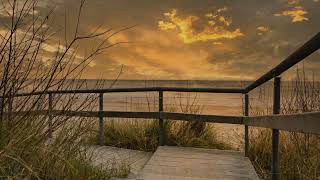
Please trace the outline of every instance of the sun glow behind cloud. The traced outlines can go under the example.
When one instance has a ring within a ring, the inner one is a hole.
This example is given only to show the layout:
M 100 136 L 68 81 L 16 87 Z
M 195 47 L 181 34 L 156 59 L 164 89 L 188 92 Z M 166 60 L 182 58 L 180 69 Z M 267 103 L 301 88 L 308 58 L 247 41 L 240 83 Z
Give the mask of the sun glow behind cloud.
M 86 71 L 84 77 L 89 78 L 113 78 L 118 74 L 120 66 L 125 65 L 120 78 L 127 79 L 253 79 L 288 55 L 297 48 L 298 43 L 304 42 L 311 37 L 319 23 L 315 17 L 319 17 L 319 0 L 311 0 L 307 1 L 297 0 L 258 1 L 251 0 L 226 2 L 222 1 L 201 1 L 186 0 L 182 3 L 174 1 L 153 1 L 149 3 L 142 1 L 137 1 L 130 3 L 114 0 L 103 1 L 97 0 L 90 0 L 81 21 L 81 33 L 91 32 L 101 25 L 114 28 L 115 32 L 119 28 L 136 24 L 138 25 L 130 30 L 124 31 L 109 39 L 108 43 L 131 42 L 127 44 L 120 44 L 96 57 Z M 49 55 L 54 54 L 60 49 L 61 51 L 65 48 L 59 44 L 59 40 L 65 39 L 58 34 L 52 40 L 41 47 L 45 55 L 43 62 L 50 63 L 51 59 Z M 58 19 L 61 18 L 59 24 L 63 26 L 65 18 L 59 14 L 65 14 L 65 9 L 72 14 L 76 0 L 56 0 L 67 4 L 56 9 L 59 13 Z M 92 48 L 95 42 L 90 41 L 79 48 L 74 60 L 75 64 Z M 8 15 L 0 12 L 0 24 L 7 23 Z M 0 35 L 5 35 L 3 26 L 0 30 Z M 39 14 L 43 13 L 43 8 L 38 8 Z M 57 30 L 59 26 L 55 26 L 53 30 Z M 68 22 L 73 22 L 71 16 Z M 48 1 L 42 0 L 41 4 Z
M 113 38 L 111 42 L 126 41 L 134 42 L 133 44 L 116 47 L 100 60 L 92 71 L 102 71 L 107 73 L 109 65 L 114 67 L 123 64 L 125 68 L 122 78 L 127 79 L 213 79 L 239 79 L 256 77 L 268 68 L 270 68 L 296 48 L 296 43 L 304 40 L 308 37 L 294 36 L 285 32 L 290 31 L 298 33 L 304 24 L 290 22 L 304 22 L 310 24 L 314 21 L 312 17 L 314 9 L 310 8 L 310 4 L 315 4 L 312 0 L 309 4 L 298 0 L 283 0 L 275 2 L 263 1 L 265 2 L 249 1 L 229 3 L 219 2 L 197 2 L 191 0 L 185 3 L 176 4 L 171 1 L 159 1 L 157 5 L 152 7 L 137 1 L 136 8 L 131 11 L 132 21 L 139 19 L 139 26 L 130 32 L 124 32 Z M 128 18 L 117 17 L 123 22 L 128 22 Z M 281 43 L 281 39 L 286 39 L 289 43 Z M 301 31 L 308 33 L 307 29 Z
M 206 20 L 205 18 L 206 23 L 203 27 L 201 31 L 197 31 L 194 27 L 195 22 L 205 21 L 198 16 L 190 15 L 183 17 L 179 15 L 177 9 L 172 9 L 171 11 L 164 13 L 165 18 L 166 16 L 167 21 L 162 20 L 158 22 L 158 27 L 162 30 L 174 30 L 178 31 L 179 36 L 183 42 L 188 44 L 201 41 L 204 42 L 209 41 L 213 41 L 227 39 L 234 39 L 239 37 L 244 36 L 239 27 L 234 30 L 230 30 L 226 29 L 232 24 L 232 19 L 223 16 L 220 14 L 228 9 L 226 8 L 222 8 L 213 12 L 205 14 Z

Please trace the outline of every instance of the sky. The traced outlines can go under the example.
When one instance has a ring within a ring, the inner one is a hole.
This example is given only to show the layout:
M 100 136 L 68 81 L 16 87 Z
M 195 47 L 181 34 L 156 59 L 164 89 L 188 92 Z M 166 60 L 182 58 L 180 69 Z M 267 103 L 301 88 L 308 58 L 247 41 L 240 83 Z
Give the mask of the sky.
M 102 29 L 113 28 L 115 31 L 127 27 L 133 27 L 119 33 L 111 39 L 109 43 L 124 42 L 128 43 L 118 45 L 109 49 L 104 53 L 96 57 L 86 70 L 82 78 L 95 79 L 101 78 L 110 79 L 115 78 L 123 66 L 122 73 L 119 79 L 171 79 L 238 80 L 253 80 L 279 63 L 286 57 L 314 35 L 319 32 L 320 22 L 320 0 L 270 0 L 266 1 L 248 0 L 163 0 L 159 1 L 145 0 L 87 0 L 81 19 L 81 33 L 89 32 L 101 25 Z M 70 24 L 76 20 L 71 18 L 76 14 L 79 0 L 66 0 L 52 1 L 46 0 L 46 5 L 54 3 L 56 5 L 55 12 L 55 19 L 59 25 L 54 25 L 53 28 L 59 31 L 65 19 L 63 15 L 67 13 Z M 315 71 L 320 67 L 320 51 L 309 57 L 305 65 L 308 70 Z M 51 44 L 46 47 L 48 51 L 55 51 L 56 44 Z M 57 39 L 64 38 L 57 33 Z M 2 18 L 0 12 L 0 24 Z

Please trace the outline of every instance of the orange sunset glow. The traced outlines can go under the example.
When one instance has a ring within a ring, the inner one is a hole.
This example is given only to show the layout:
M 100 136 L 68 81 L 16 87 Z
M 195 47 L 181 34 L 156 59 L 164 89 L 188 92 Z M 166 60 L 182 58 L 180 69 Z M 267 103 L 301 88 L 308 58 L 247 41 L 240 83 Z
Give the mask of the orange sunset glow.
M 111 79 L 116 77 L 122 66 L 123 68 L 120 79 L 227 79 L 237 80 L 257 78 L 264 71 L 280 62 L 316 32 L 319 26 L 320 4 L 317 0 L 299 0 L 247 1 L 195 1 L 191 0 L 159 1 L 152 1 L 109 0 L 105 1 L 91 0 L 86 6 L 82 15 L 80 28 L 82 33 L 90 32 L 97 27 L 101 27 L 100 32 L 110 27 L 114 33 L 123 28 L 131 27 L 121 32 L 109 39 L 109 43 L 120 43 L 94 58 L 81 78 L 90 79 Z M 65 13 L 70 17 L 67 22 L 74 22 L 72 18 L 76 12 L 76 8 L 72 8 L 74 1 L 59 0 L 55 2 L 57 7 L 62 7 L 56 9 L 55 22 L 52 26 L 56 31 L 50 44 L 45 44 L 44 49 L 49 53 L 53 53 L 59 49 L 59 43 L 63 37 L 62 29 Z M 91 42 L 77 50 L 77 57 L 81 58 L 90 46 Z M 49 1 L 42 1 L 39 13 L 49 5 Z M 318 52 L 310 58 L 310 62 L 320 57 Z M 0 21 L 5 21 L 6 14 L 0 14 Z M 311 64 L 306 67 L 313 71 L 315 66 Z

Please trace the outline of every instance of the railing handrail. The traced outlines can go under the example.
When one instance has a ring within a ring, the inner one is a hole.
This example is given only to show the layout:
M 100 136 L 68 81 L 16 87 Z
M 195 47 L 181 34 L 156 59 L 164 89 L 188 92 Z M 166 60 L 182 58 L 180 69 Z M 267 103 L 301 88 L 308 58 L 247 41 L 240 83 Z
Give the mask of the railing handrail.
M 119 88 L 99 89 L 88 89 L 68 90 L 60 90 L 50 91 L 52 90 L 45 91 L 41 91 L 22 93 L 18 93 L 14 95 L 15 97 L 28 96 L 34 95 L 55 94 L 72 94 L 77 93 L 75 94 L 80 94 L 97 93 L 95 94 L 104 93 L 110 93 L 131 92 L 157 92 L 161 91 L 166 92 L 193 92 L 214 93 L 237 93 L 241 94 L 244 93 L 244 89 L 240 88 L 188 88 L 168 87 L 147 87 L 143 88 Z M 0 96 L 1 99 L 4 96 Z
M 305 133 L 320 134 L 320 112 L 310 112 L 290 114 L 271 115 L 255 116 L 242 116 L 220 115 L 193 114 L 187 113 L 168 112 L 158 111 L 154 111 L 150 112 L 142 111 L 139 112 L 135 111 L 88 111 L 56 110 L 51 110 L 50 114 L 54 116 L 86 117 L 98 118 L 98 117 L 121 118 L 127 118 L 150 119 L 165 119 L 187 121 L 196 121 L 212 123 L 221 123 L 232 124 L 245 125 L 255 127 L 269 128 L 278 129 L 286 131 Z M 48 115 L 49 110 L 34 110 L 30 111 L 10 112 L 15 116 L 25 116 Z M 9 114 L 6 111 L 4 114 L 5 115 Z

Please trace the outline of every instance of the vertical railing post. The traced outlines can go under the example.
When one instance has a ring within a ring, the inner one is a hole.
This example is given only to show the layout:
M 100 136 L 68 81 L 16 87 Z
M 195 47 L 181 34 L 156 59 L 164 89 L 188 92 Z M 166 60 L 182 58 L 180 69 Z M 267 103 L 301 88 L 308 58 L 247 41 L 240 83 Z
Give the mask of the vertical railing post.
M 103 93 L 100 93 L 99 96 L 99 143 L 100 145 L 104 145 L 105 141 L 105 137 L 104 128 L 105 130 L 104 122 L 104 118 L 103 113 L 104 109 L 103 104 L 104 96 L 103 98 Z
M 248 127 L 249 126 L 245 125 L 245 132 L 244 136 L 245 148 L 245 156 L 248 157 L 249 143 L 249 132 Z M 244 111 L 244 116 L 248 116 L 249 114 L 249 95 L 247 94 L 245 94 L 244 99 L 245 99 L 244 104 L 245 102 Z
M 159 118 L 159 145 L 161 146 L 165 145 L 165 135 L 164 124 L 164 120 L 161 118 Z M 162 111 L 163 113 L 163 91 L 159 91 L 159 115 Z
M 272 167 L 271 165 L 272 180 L 278 180 L 279 178 L 279 130 L 277 129 L 272 129 Z M 280 97 L 281 83 L 281 78 L 279 77 L 275 77 L 274 80 L 274 89 L 273 110 L 273 114 L 279 114 L 280 112 L 280 101 L 281 95 Z
M 51 138 L 52 138 L 53 129 L 52 129 L 53 113 L 52 115 L 53 107 L 53 95 L 54 94 L 50 93 L 48 95 L 49 100 L 48 98 L 48 117 L 49 115 L 48 124 L 48 137 Z

